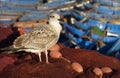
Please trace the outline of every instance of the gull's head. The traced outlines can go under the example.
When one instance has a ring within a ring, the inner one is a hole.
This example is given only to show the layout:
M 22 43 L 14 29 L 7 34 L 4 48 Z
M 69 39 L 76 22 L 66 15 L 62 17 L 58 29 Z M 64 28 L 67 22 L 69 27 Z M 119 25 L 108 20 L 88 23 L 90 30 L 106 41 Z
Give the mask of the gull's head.
M 62 19 L 61 19 L 60 15 L 56 13 L 50 13 L 48 16 L 48 23 L 51 24 L 56 22 L 57 23 L 61 24 L 65 21 Z
M 62 26 L 60 24 L 61 20 L 59 15 L 56 13 L 52 13 L 48 15 L 48 19 L 47 23 L 48 23 L 56 29 L 59 34 L 62 29 Z
M 58 23 L 61 23 L 61 19 L 59 14 L 55 13 L 50 13 L 48 16 L 48 22 L 51 23 L 56 23 L 54 22 Z
M 49 20 L 50 19 L 59 20 L 60 18 L 60 16 L 56 13 L 52 13 L 48 15 Z

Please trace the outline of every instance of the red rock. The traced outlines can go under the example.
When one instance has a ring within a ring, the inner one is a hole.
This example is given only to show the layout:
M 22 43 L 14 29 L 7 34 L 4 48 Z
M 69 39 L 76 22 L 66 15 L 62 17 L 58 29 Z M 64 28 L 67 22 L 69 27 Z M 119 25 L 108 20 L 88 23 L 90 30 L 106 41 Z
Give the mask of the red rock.
M 50 64 L 46 64 L 45 62 L 45 58 L 42 54 L 43 59 L 42 57 L 43 62 L 35 62 L 35 60 L 34 59 L 28 60 L 27 61 L 23 59 L 24 60 L 22 60 L 16 56 L 13 56 L 13 58 L 18 58 L 18 60 L 21 60 L 20 64 L 14 65 L 13 66 L 14 61 L 15 60 L 11 58 L 6 55 L 3 55 L 0 59 L 0 63 L 1 67 L 0 69 L 1 73 L 0 74 L 0 78 L 95 78 L 94 75 L 93 71 L 92 73 L 93 68 L 98 67 L 109 67 L 113 70 L 110 74 L 106 75 L 103 75 L 103 78 L 120 78 L 120 61 L 117 59 L 113 57 L 109 57 L 101 54 L 95 51 L 90 50 L 78 49 L 67 48 L 61 45 L 60 46 L 60 52 L 62 53 L 62 57 L 63 57 L 71 61 L 72 62 L 76 62 L 80 63 L 83 67 L 84 68 L 84 72 L 81 74 L 76 73 L 70 68 L 71 64 L 62 59 L 56 59 L 49 57 Z M 18 35 L 18 31 L 16 31 L 13 29 L 9 27 L 0 27 L 0 47 L 2 47 L 10 45 Z M 11 55 L 13 54 L 8 54 Z M 35 57 L 37 57 L 36 55 Z
M 11 57 L 5 56 L 1 58 L 0 59 L 0 72 L 8 65 L 13 65 L 15 61 L 16 60 Z
M 95 74 L 93 72 L 93 68 L 98 67 L 102 67 L 107 66 L 113 69 L 113 72 L 107 75 L 103 75 L 103 78 L 120 78 L 120 61 L 115 58 L 111 57 L 105 56 L 95 51 L 90 50 L 78 49 L 74 49 L 63 47 L 60 51 L 65 58 L 73 62 L 77 62 L 81 64 L 82 64 L 83 68 L 84 68 L 84 72 L 79 74 L 79 73 L 74 72 L 70 66 L 71 66 L 71 64 L 62 59 L 56 59 L 49 57 L 50 64 L 46 64 L 44 60 L 44 62 L 36 62 L 33 60 L 23 61 L 19 64 L 13 66 L 9 66 L 5 67 L 5 69 L 1 72 L 0 77 L 1 78 L 17 78 L 15 77 L 24 78 L 31 78 L 29 77 L 38 78 L 94 78 L 95 76 Z M 44 57 L 44 55 L 41 56 Z M 45 60 L 45 58 L 42 59 Z M 18 70 L 20 71 L 15 71 Z

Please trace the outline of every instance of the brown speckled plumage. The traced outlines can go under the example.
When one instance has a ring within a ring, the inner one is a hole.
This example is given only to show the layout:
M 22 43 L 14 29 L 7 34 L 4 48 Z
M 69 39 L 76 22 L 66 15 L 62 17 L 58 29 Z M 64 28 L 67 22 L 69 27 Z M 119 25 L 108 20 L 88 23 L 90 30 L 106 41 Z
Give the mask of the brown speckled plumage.
M 51 27 L 48 25 L 40 26 L 42 25 L 39 26 L 31 31 L 30 33 L 26 34 L 23 35 L 17 38 L 14 42 L 14 47 L 17 48 L 22 49 L 20 50 L 25 49 L 36 49 L 40 51 L 41 52 L 45 51 L 45 50 L 50 48 L 54 45 L 55 45 L 58 40 L 59 36 L 58 33 L 57 35 L 55 29 Z

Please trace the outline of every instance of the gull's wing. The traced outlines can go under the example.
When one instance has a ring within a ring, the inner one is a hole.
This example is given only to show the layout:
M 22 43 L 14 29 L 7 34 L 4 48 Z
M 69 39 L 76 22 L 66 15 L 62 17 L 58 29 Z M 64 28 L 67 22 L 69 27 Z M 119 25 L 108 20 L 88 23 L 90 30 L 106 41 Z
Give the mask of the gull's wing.
M 27 42 L 28 36 L 28 34 L 23 34 L 25 35 L 22 35 L 16 38 L 13 44 L 14 48 L 18 49 L 23 48 L 24 48 L 24 44 L 22 43 Z
M 14 46 L 17 48 L 25 48 L 36 49 L 43 50 L 47 49 L 51 47 L 55 44 L 56 44 L 57 41 L 59 36 L 58 35 L 55 30 L 56 29 L 54 29 L 50 26 L 40 26 L 34 29 L 29 33 L 21 36 L 17 38 L 14 42 Z

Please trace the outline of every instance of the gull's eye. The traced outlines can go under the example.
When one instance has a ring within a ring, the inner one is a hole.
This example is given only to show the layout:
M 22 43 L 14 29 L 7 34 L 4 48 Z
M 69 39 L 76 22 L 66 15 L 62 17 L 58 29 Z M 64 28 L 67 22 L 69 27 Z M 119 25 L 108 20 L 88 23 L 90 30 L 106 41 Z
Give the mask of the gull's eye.
M 54 18 L 54 16 L 50 16 L 50 18 Z

